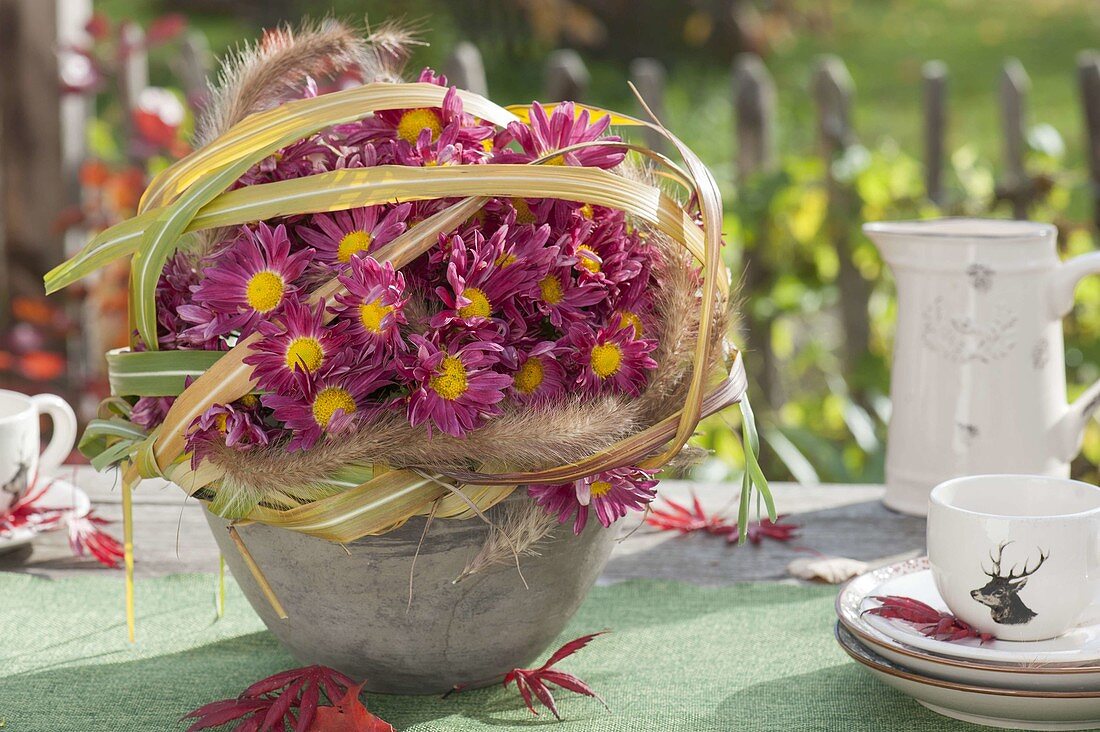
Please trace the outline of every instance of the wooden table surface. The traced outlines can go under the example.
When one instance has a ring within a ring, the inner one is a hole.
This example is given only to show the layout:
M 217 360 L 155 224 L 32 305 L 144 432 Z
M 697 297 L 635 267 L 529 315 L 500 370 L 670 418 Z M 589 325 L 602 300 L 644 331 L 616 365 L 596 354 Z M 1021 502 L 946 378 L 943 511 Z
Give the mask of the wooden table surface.
M 761 580 L 789 579 L 787 566 L 791 560 L 817 552 L 874 562 L 899 555 L 923 552 L 925 523 L 921 518 L 903 516 L 885 509 L 880 502 L 883 487 L 874 485 L 799 485 L 779 482 L 772 487 L 778 509 L 802 527 L 796 539 L 787 543 L 765 540 L 761 545 L 732 546 L 717 537 L 701 535 L 682 536 L 641 526 L 618 544 L 600 581 L 609 582 L 635 578 L 677 579 L 708 585 Z M 186 499 L 181 489 L 163 481 L 149 480 L 141 484 L 134 494 L 135 544 L 135 571 L 139 578 L 185 572 L 216 572 L 218 552 L 197 501 Z M 0 570 L 57 578 L 88 572 L 110 572 L 89 559 L 76 559 L 71 555 L 64 530 L 38 537 L 33 545 L 0 555 Z M 116 471 L 101 474 L 86 466 L 67 468 L 60 474 L 88 492 L 97 514 L 119 523 L 108 529 L 117 536 L 121 535 L 121 495 Z M 661 495 L 688 500 L 693 492 L 708 510 L 720 510 L 735 517 L 738 485 L 666 481 L 661 484 Z M 626 532 L 638 526 L 639 518 L 628 516 Z

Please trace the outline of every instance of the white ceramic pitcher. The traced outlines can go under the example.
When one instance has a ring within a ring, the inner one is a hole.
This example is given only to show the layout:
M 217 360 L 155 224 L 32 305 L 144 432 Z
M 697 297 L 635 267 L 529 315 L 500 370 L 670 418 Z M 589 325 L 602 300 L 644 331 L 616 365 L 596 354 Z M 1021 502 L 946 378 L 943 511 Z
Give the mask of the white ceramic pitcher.
M 1056 252 L 1056 229 L 1052 225 L 1017 221 L 952 218 L 926 221 L 867 223 L 864 228 L 893 272 L 897 285 L 898 317 L 891 374 L 892 413 L 889 428 L 886 465 L 886 506 L 908 514 L 926 515 L 930 489 L 948 478 L 979 473 L 1023 473 L 1068 477 L 1069 463 L 1079 451 L 1084 424 L 1100 402 L 1100 382 L 1092 385 L 1073 404 L 1067 404 L 1061 319 L 1071 310 L 1077 282 L 1086 275 L 1100 272 L 1100 252 L 1086 254 L 1063 263 Z

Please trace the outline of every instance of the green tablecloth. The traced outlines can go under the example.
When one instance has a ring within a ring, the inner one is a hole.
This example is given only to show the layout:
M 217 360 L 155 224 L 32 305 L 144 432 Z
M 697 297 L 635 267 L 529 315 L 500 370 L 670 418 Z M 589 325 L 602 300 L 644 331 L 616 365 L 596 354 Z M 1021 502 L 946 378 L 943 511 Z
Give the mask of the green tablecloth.
M 553 730 L 620 731 L 890 730 L 896 732 L 977 728 L 940 718 L 870 678 L 837 647 L 832 637 L 834 588 L 755 583 L 714 589 L 663 582 L 631 582 L 595 589 L 564 634 L 563 640 L 608 627 L 615 631 L 561 664 L 599 690 L 612 708 L 610 715 L 593 700 L 560 692 L 558 705 L 566 721 Z M 3 573 L 0 577 L 0 710 L 4 732 L 149 732 L 185 729 L 176 720 L 184 713 L 209 701 L 235 695 L 254 680 L 296 665 L 263 627 L 231 580 L 225 617 L 215 620 L 213 576 L 183 575 L 137 582 L 138 644 L 127 643 L 120 577 L 84 577 L 53 581 Z M 554 721 L 547 713 L 536 720 L 523 707 L 514 689 L 494 687 L 447 698 L 368 695 L 367 706 L 401 730 L 520 730 Z

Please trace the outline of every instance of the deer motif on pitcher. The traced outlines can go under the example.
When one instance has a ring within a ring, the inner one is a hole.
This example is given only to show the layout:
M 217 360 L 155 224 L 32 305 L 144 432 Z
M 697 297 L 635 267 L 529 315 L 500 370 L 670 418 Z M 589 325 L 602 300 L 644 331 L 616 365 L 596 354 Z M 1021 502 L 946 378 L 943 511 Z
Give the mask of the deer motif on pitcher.
M 996 558 L 991 551 L 992 569 L 982 571 L 991 579 L 986 585 L 970 592 L 973 599 L 989 607 L 994 622 L 1006 625 L 1026 624 L 1038 615 L 1024 604 L 1017 594 L 1027 584 L 1028 578 L 1036 572 L 1049 557 L 1049 552 L 1044 552 L 1040 549 L 1039 559 L 1034 568 L 1030 568 L 1026 560 L 1023 570 L 1017 575 L 1015 564 L 1007 575 L 1002 574 L 1001 564 L 1004 548 L 1013 542 L 1001 542 L 996 551 Z

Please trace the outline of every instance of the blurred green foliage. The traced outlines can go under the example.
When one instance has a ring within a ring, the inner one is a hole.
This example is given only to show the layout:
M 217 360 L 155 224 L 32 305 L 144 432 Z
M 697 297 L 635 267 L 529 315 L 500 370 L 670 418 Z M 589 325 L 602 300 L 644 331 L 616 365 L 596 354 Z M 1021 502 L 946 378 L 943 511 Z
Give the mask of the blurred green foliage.
M 998 73 L 1006 57 L 1019 57 L 1032 79 L 1028 165 L 1044 195 L 1032 208 L 1032 218 L 1057 223 L 1065 257 L 1094 249 L 1089 184 L 1083 166 L 1083 129 L 1075 79 L 1075 55 L 1097 44 L 1100 8 L 1093 0 L 856 0 L 721 3 L 716 1 L 659 5 L 691 10 L 665 17 L 658 29 L 669 42 L 650 41 L 653 22 L 636 32 L 634 23 L 604 28 L 611 37 L 636 34 L 639 44 L 594 43 L 582 50 L 592 76 L 587 101 L 626 111 L 637 109 L 626 83 L 630 54 L 659 57 L 668 68 L 665 122 L 703 157 L 724 187 L 729 265 L 738 273 L 748 264 L 766 275 L 742 288 L 744 320 L 754 326 L 753 343 L 767 342 L 775 367 L 766 371 L 760 349 L 747 350 L 752 396 L 763 442 L 762 466 L 769 478 L 832 482 L 882 480 L 895 300 L 891 278 L 860 228 L 864 221 L 944 215 L 1008 216 L 1011 210 L 998 196 L 1000 133 L 996 102 Z M 457 40 L 475 39 L 484 55 L 491 96 L 501 103 L 527 101 L 540 95 L 544 53 L 570 41 L 554 18 L 528 11 L 539 2 L 454 0 L 332 0 L 324 6 L 295 0 L 232 4 L 256 10 L 232 12 L 215 0 L 97 0 L 97 6 L 113 16 L 148 20 L 168 8 L 184 11 L 192 23 L 206 32 L 216 52 L 257 35 L 260 22 L 331 10 L 342 17 L 421 19 L 428 45 L 416 52 L 411 67 L 440 66 Z M 784 154 L 778 171 L 733 184 L 735 144 L 728 61 L 732 50 L 721 43 L 723 6 L 752 6 L 759 33 L 737 41 L 761 52 L 779 90 L 777 145 Z M 846 62 L 856 84 L 854 129 L 863 142 L 826 164 L 815 151 L 815 114 L 806 91 L 815 55 L 834 52 Z M 921 65 L 929 59 L 943 59 L 949 70 L 949 165 L 944 206 L 933 206 L 925 197 L 921 162 Z M 840 358 L 844 336 L 837 317 L 839 261 L 834 236 L 841 229 L 853 239 L 853 263 L 873 287 L 869 303 L 870 347 L 856 368 L 846 369 Z M 1066 321 L 1067 373 L 1071 398 L 1100 374 L 1100 278 L 1088 278 L 1080 285 L 1075 313 Z M 700 477 L 722 479 L 740 474 L 743 456 L 734 416 L 720 414 L 705 421 L 695 441 L 714 455 L 696 469 Z M 1095 480 L 1100 462 L 1100 427 L 1091 423 L 1074 475 Z M 849 193 L 847 206 L 830 208 L 825 183 L 827 166 Z M 572 2 L 587 8 L 615 4 Z

